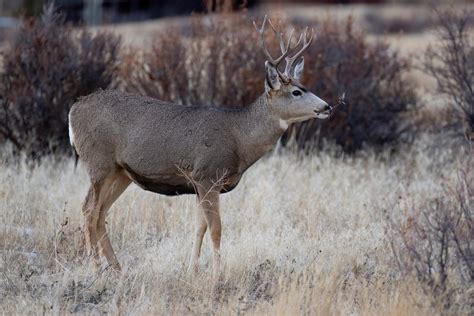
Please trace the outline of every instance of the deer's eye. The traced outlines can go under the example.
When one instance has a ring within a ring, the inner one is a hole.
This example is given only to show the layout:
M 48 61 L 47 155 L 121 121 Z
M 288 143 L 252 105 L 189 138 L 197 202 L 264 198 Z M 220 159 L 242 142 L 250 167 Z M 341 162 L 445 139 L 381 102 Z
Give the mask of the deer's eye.
M 299 90 L 294 90 L 292 93 L 293 96 L 297 97 L 302 95 L 302 92 Z

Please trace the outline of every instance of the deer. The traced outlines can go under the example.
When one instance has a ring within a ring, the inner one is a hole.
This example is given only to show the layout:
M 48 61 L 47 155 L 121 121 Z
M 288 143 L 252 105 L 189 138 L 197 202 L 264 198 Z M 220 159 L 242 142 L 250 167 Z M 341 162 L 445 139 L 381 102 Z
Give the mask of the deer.
M 286 41 L 280 27 L 276 28 L 266 15 L 260 28 L 254 21 L 266 59 L 265 68 L 264 93 L 248 106 L 238 110 L 215 106 L 185 106 L 115 90 L 100 90 L 80 99 L 71 107 L 68 118 L 70 142 L 77 157 L 87 171 L 90 181 L 90 186 L 82 207 L 85 223 L 84 228 L 87 254 L 100 267 L 100 255 L 105 256 L 109 267 L 120 272 L 121 267 L 114 251 L 106 229 L 106 216 L 111 206 L 130 184 L 134 183 L 145 190 L 168 196 L 191 194 L 197 195 L 198 210 L 195 214 L 194 238 L 188 272 L 192 274 L 197 271 L 203 238 L 208 229 L 212 243 L 212 267 L 214 276 L 219 272 L 221 235 L 222 229 L 219 208 L 219 195 L 232 191 L 238 184 L 246 170 L 272 149 L 291 124 L 316 118 L 323 119 L 330 117 L 334 107 L 307 90 L 300 82 L 304 66 L 304 53 L 312 43 L 314 30 L 309 33 L 307 27 L 300 35 L 296 44 L 292 45 L 293 30 Z M 281 54 L 275 59 L 267 48 L 264 35 L 268 23 L 278 39 Z M 284 60 L 284 71 L 280 69 Z

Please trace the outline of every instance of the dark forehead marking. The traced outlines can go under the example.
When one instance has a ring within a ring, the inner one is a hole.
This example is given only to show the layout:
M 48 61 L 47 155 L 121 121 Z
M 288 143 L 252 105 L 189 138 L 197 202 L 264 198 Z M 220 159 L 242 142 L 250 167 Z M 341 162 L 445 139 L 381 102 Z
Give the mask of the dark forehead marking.
M 303 91 L 303 92 L 307 92 L 307 90 L 302 84 L 295 80 L 291 78 L 290 81 L 291 84 L 297 87 Z

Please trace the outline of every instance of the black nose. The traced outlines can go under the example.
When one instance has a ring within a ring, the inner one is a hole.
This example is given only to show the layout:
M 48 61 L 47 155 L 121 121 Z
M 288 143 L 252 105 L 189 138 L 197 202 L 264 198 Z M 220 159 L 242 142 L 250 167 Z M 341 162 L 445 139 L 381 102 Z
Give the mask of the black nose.
M 329 111 L 333 109 L 332 108 L 331 106 L 327 104 L 325 107 L 325 111 Z

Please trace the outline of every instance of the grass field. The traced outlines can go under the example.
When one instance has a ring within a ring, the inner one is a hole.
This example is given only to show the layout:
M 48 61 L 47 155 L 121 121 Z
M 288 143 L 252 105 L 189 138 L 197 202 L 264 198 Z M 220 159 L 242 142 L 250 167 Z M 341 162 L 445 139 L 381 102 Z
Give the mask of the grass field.
M 108 230 L 125 272 L 119 275 L 106 268 L 105 261 L 99 274 L 84 255 L 81 229 L 82 225 L 81 204 L 88 186 L 87 176 L 80 166 L 74 172 L 73 161 L 50 159 L 40 166 L 31 166 L 24 162 L 13 167 L 5 164 L 0 166 L 0 252 L 0 303 L 3 313 L 10 314 L 79 312 L 96 314 L 104 312 L 128 314 L 237 313 L 242 311 L 273 314 L 300 314 L 429 315 L 440 312 L 439 307 L 423 290 L 414 277 L 402 276 L 397 270 L 391 248 L 391 235 L 386 217 L 402 220 L 426 201 L 435 197 L 443 198 L 443 187 L 455 180 L 458 169 L 466 164 L 466 155 L 456 155 L 452 149 L 433 148 L 428 139 L 395 155 L 366 153 L 356 157 L 338 157 L 330 149 L 316 156 L 299 158 L 291 153 L 269 155 L 250 169 L 237 189 L 223 196 L 222 208 L 223 228 L 222 258 L 224 267 L 220 281 L 212 282 L 210 245 L 206 236 L 200 273 L 191 279 L 185 275 L 192 245 L 193 213 L 197 211 L 195 198 L 191 196 L 169 198 L 145 192 L 133 185 L 114 205 L 108 220 Z

